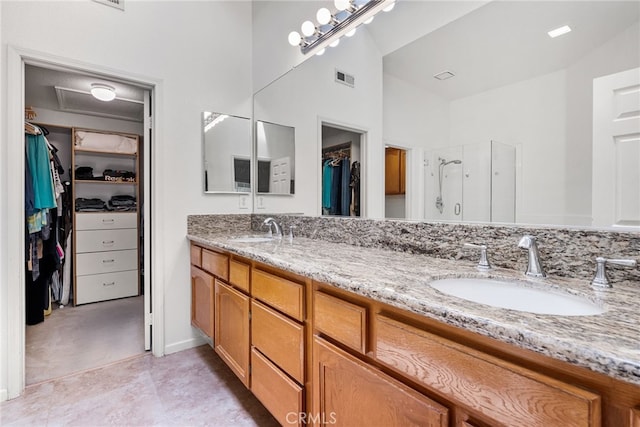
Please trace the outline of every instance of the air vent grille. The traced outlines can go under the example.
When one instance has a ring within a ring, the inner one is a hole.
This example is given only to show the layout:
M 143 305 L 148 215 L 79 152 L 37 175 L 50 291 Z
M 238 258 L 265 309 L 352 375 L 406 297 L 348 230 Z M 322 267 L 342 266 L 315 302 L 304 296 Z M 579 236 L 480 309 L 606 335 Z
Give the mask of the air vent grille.
M 335 81 L 343 84 L 353 88 L 355 85 L 355 78 L 354 76 L 344 72 L 336 69 L 335 72 Z
M 95 2 L 113 7 L 124 11 L 124 0 L 92 0 Z

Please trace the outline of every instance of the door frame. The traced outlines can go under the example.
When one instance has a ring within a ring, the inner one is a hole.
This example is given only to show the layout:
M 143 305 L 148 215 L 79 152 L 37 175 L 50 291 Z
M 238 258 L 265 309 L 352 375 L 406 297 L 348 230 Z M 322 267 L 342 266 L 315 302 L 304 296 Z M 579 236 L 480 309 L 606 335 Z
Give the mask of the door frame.
M 137 74 L 9 45 L 7 52 L 7 140 L 12 142 L 7 144 L 7 176 L 24 177 L 25 166 L 24 121 L 25 63 L 47 68 L 84 72 L 119 80 L 146 88 L 152 93 L 153 141 L 145 141 L 145 155 L 149 155 L 150 166 L 160 164 L 160 149 L 151 150 L 150 146 L 158 147 L 161 141 L 161 110 L 163 91 L 162 80 Z M 150 207 L 151 218 L 145 219 L 144 228 L 145 240 L 150 239 L 151 243 L 150 261 L 151 271 L 144 274 L 151 274 L 151 308 L 154 315 L 152 331 L 152 353 L 156 356 L 162 356 L 164 352 L 164 277 L 161 267 L 163 238 L 161 232 L 164 218 L 161 209 L 163 195 L 157 189 L 162 188 L 162 177 L 156 166 L 145 170 L 145 180 L 151 187 L 151 193 L 144 195 Z M 25 390 L 25 268 L 7 268 L 7 276 L 7 362 L 7 398 L 11 399 L 19 396 Z M 7 248 L 7 266 L 24 266 L 24 185 L 7 186 Z
M 405 151 L 405 216 L 405 220 L 414 219 L 417 215 L 413 210 L 415 205 L 420 205 L 413 202 L 414 196 L 414 189 L 414 169 L 413 165 L 415 153 L 414 152 L 414 148 L 400 142 L 388 140 L 383 140 L 383 149 L 384 151 L 388 147 L 399 149 Z M 386 218 L 386 205 L 385 207 L 384 217 Z M 383 190 L 387 190 L 383 186 Z M 385 155 L 383 151 L 383 157 Z

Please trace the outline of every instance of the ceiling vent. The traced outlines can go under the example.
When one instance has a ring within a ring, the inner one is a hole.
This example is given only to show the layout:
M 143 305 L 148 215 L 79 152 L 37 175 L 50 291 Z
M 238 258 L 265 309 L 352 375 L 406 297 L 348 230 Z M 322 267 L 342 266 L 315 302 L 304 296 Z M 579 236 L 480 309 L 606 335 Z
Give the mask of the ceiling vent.
M 455 74 L 449 71 L 443 71 L 443 72 L 436 74 L 433 77 L 439 80 L 445 80 L 451 78 L 455 76 Z
M 104 117 L 138 122 L 142 122 L 143 118 L 144 102 L 142 101 L 119 98 L 117 97 L 113 100 L 109 102 L 100 101 L 94 98 L 90 92 L 57 86 L 54 86 L 60 110 L 68 112 Z
M 335 72 L 335 81 L 346 85 L 353 88 L 355 85 L 355 77 L 342 71 L 336 69 Z
M 92 0 L 95 2 L 110 6 L 124 11 L 124 0 Z

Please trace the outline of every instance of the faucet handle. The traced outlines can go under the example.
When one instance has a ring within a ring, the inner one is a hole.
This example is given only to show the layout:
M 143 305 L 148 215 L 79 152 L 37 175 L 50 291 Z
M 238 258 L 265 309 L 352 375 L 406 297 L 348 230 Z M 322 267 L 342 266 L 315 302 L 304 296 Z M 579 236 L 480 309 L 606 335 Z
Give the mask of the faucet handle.
M 484 244 L 478 244 L 466 243 L 462 246 L 465 248 L 480 249 L 480 258 L 478 264 L 476 268 L 482 271 L 490 270 L 491 266 L 488 260 L 487 251 L 487 246 Z
M 292 241 L 294 237 L 294 229 L 295 229 L 298 227 L 294 225 L 289 225 L 289 237 Z
M 606 273 L 606 264 L 612 264 L 631 267 L 635 267 L 637 264 L 636 260 L 632 259 L 609 259 L 602 257 L 596 257 L 596 272 L 594 277 L 591 283 L 592 287 L 597 288 L 611 288 L 612 286 L 610 283 Z

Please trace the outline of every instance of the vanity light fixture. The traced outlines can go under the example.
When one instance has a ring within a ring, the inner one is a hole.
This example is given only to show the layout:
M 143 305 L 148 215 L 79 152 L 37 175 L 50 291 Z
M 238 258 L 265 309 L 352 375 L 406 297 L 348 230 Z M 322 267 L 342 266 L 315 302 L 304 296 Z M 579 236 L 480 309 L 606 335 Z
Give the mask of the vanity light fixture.
M 205 112 L 204 117 L 204 131 L 205 133 L 212 129 L 215 126 L 223 121 L 230 116 L 227 115 L 216 113 Z
M 354 35 L 358 26 L 362 24 L 367 24 L 371 22 L 376 14 L 381 11 L 389 11 L 393 9 L 396 0 L 334 0 L 334 12 L 325 7 L 318 10 L 316 14 L 316 23 L 309 20 L 304 21 L 301 27 L 301 33 L 293 31 L 288 34 L 288 41 L 293 46 L 299 46 L 303 55 L 314 51 L 321 55 L 326 47 L 333 47 L 337 46 L 342 36 L 350 37 Z
M 116 98 L 115 88 L 105 84 L 101 84 L 95 83 L 91 85 L 91 93 L 93 97 L 101 101 L 105 101 L 106 102 L 111 101 Z
M 555 38 L 564 34 L 568 33 L 573 30 L 567 25 L 564 25 L 564 26 L 554 29 L 548 32 L 548 34 L 551 38 Z

